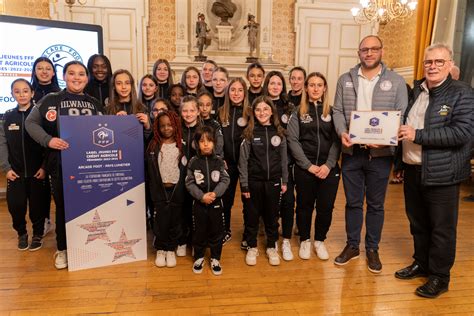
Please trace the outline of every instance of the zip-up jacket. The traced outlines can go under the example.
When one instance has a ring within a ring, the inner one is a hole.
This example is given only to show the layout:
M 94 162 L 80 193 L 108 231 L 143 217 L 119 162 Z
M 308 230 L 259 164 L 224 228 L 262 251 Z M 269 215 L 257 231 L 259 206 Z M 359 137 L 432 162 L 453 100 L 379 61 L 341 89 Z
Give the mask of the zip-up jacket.
M 196 145 L 194 141 L 194 135 L 198 126 L 199 126 L 199 123 L 193 126 L 189 127 L 186 126 L 183 121 L 182 128 L 182 136 L 183 152 L 188 162 L 189 162 L 192 157 L 196 155 Z
M 188 165 L 186 180 L 185 179 L 186 188 L 194 199 L 200 202 L 206 192 L 214 192 L 217 198 L 215 200 L 211 205 L 217 204 L 222 205 L 221 199 L 220 199 L 225 192 L 230 182 L 230 178 L 225 168 L 223 160 L 215 155 L 209 156 L 205 156 L 197 155 L 192 158 Z
M 396 73 L 387 69 L 383 62 L 379 80 L 375 86 L 373 92 L 371 107 L 373 111 L 399 111 L 403 114 L 407 106 L 408 101 L 406 84 L 404 79 Z M 359 84 L 358 71 L 361 66 L 359 64 L 339 77 L 337 84 L 335 99 L 333 108 L 334 116 L 333 114 L 334 124 L 338 135 L 340 138 L 342 133 L 348 133 L 351 113 L 357 109 L 357 96 Z M 395 146 L 388 146 L 380 148 L 370 148 L 370 156 L 375 157 L 392 156 L 395 152 Z M 342 152 L 352 155 L 353 148 L 343 146 Z
M 213 96 L 212 105 L 211 115 L 214 119 L 215 118 L 218 116 L 219 109 L 223 106 L 225 100 L 225 96 L 221 96 L 219 97 Z
M 103 109 L 107 104 L 109 96 L 109 83 L 106 81 L 97 81 L 96 79 L 92 77 L 88 83 L 84 91 L 87 94 L 95 98 L 99 101 L 101 105 L 101 109 Z
M 21 177 L 32 177 L 42 166 L 44 158 L 45 149 L 31 138 L 25 128 L 25 121 L 34 106 L 30 106 L 26 111 L 20 111 L 18 107 L 8 110 L 4 115 L 4 122 L 2 128 L 0 128 L 0 164 L 1 168 L 5 173 L 12 170 Z
M 33 101 L 34 99 L 35 104 L 39 102 L 43 97 L 50 93 L 57 92 L 61 91 L 61 89 L 56 85 L 51 82 L 50 84 L 43 85 L 38 83 L 37 87 L 34 90 Z
M 422 163 L 421 168 L 422 172 L 421 179 L 424 186 L 436 186 L 457 184 L 470 177 L 471 172 L 470 163 L 474 121 L 474 94 L 472 88 L 463 82 L 454 80 L 449 76 L 440 86 L 429 89 L 429 103 L 424 116 L 424 128 L 416 130 L 414 143 L 422 146 Z M 414 97 L 410 102 L 404 117 L 405 122 L 412 107 L 421 91 L 421 84 L 425 79 L 415 82 L 414 91 Z M 399 147 L 395 167 L 398 170 L 403 168 L 402 155 L 402 145 Z
M 246 128 L 247 124 L 247 119 L 243 117 L 243 106 L 231 106 L 229 113 L 229 122 L 221 122 L 222 130 L 224 138 L 224 158 L 228 165 L 229 164 L 237 165 L 239 160 L 240 152 L 240 145 L 242 141 L 242 131 Z
M 325 164 L 331 169 L 335 167 L 339 158 L 341 147 L 341 142 L 335 130 L 332 118 L 332 110 L 324 120 L 322 119 L 323 109 L 321 104 L 309 103 L 308 114 L 301 116 L 299 113 L 299 106 L 292 115 L 288 127 L 288 145 L 297 164 L 302 169 L 307 170 L 313 164 L 319 166 Z
M 288 176 L 287 149 L 286 138 L 278 135 L 277 130 L 273 125 L 265 126 L 256 123 L 254 128 L 252 140 L 244 139 L 241 144 L 239 166 L 240 182 L 242 192 L 249 192 L 248 185 L 249 181 L 280 181 L 285 185 L 288 181 Z
M 204 120 L 203 119 L 203 124 L 211 127 L 214 129 L 215 143 L 214 151 L 218 157 L 223 158 L 223 154 L 224 140 L 221 126 L 218 121 L 212 118 Z
M 186 172 L 186 168 L 183 163 L 183 159 L 180 159 L 179 165 L 180 176 L 178 182 L 175 186 L 171 194 L 172 195 L 168 195 L 166 190 L 163 184 L 158 164 L 158 155 L 159 149 L 155 150 L 147 153 L 147 165 L 148 173 L 147 171 L 148 182 L 151 194 L 150 195 L 151 198 L 155 207 L 158 205 L 164 204 L 175 203 L 182 204 L 184 197 L 185 190 L 184 187 L 184 183 Z

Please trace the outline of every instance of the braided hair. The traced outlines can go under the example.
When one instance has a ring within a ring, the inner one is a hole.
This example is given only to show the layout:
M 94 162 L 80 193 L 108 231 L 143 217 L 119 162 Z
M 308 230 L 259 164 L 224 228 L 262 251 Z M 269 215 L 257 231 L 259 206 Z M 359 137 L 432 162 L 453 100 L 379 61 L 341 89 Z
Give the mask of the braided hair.
M 170 120 L 171 124 L 174 130 L 174 137 L 176 142 L 176 146 L 179 150 L 180 154 L 180 159 L 183 155 L 182 136 L 182 132 L 180 120 L 177 114 L 173 111 L 168 111 L 164 110 L 166 111 L 159 112 L 154 122 L 153 127 L 153 139 L 151 140 L 147 149 L 147 152 L 151 152 L 157 149 L 161 150 L 161 147 L 163 143 L 159 128 L 160 117 L 167 116 Z

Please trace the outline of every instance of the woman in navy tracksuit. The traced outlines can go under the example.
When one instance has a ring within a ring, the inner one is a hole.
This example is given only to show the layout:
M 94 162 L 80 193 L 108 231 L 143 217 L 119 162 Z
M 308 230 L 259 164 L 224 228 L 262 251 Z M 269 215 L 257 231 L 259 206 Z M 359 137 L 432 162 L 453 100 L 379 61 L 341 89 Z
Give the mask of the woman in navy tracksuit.
M 230 178 L 230 183 L 228 188 L 223 197 L 224 206 L 225 228 L 224 243 L 231 239 L 231 210 L 233 205 L 237 184 L 239 177 L 238 164 L 240 153 L 240 145 L 242 141 L 242 133 L 247 125 L 250 112 L 247 96 L 247 87 L 245 81 L 241 78 L 233 78 L 230 82 L 226 89 L 224 105 L 219 110 L 218 118 L 221 125 L 224 138 L 224 158 Z M 244 223 L 245 221 L 245 210 L 244 212 Z M 245 242 L 245 231 L 243 240 Z
M 332 220 L 332 214 L 340 177 L 340 171 L 338 163 L 341 147 L 340 141 L 336 133 L 332 118 L 332 111 L 327 100 L 327 81 L 322 74 L 315 72 L 309 74 L 305 82 L 305 90 L 303 94 L 301 104 L 291 117 L 288 127 L 288 140 L 289 146 L 296 163 L 294 172 L 297 196 L 297 204 L 296 208 L 297 224 L 300 236 L 300 245 L 299 256 L 303 259 L 309 259 L 311 251 L 310 235 L 312 214 L 315 204 L 316 208 L 314 247 L 317 257 L 326 261 L 329 257 L 324 241 Z
M 44 229 L 44 222 L 43 205 L 50 200 L 49 190 L 43 166 L 44 155 L 45 151 L 43 147 L 34 141 L 25 130 L 25 121 L 33 107 L 32 101 L 33 89 L 30 83 L 24 79 L 16 79 L 11 86 L 12 94 L 18 103 L 17 107 L 8 111 L 4 115 L 4 122 L 0 130 L 0 166 L 6 174 L 7 182 L 7 205 L 13 221 L 13 228 L 18 232 L 18 249 L 34 251 L 41 248 Z M 28 244 L 28 237 L 25 216 L 29 208 L 29 217 L 33 227 L 33 235 L 31 244 Z

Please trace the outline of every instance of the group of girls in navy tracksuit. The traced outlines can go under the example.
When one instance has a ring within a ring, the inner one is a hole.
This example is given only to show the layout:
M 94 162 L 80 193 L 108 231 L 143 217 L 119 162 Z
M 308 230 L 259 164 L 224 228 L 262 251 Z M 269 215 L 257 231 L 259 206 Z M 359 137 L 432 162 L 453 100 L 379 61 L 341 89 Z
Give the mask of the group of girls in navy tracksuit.
M 10 88 L 19 106 L 6 113 L 3 127 L 0 132 L 0 145 L 5 149 L 0 157 L 1 168 L 6 172 L 8 184 L 8 206 L 18 238 L 18 250 L 36 250 L 41 248 L 49 211 L 49 177 L 56 206 L 57 251 L 54 265 L 59 269 L 67 267 L 67 261 L 60 152 L 67 149 L 70 144 L 58 137 L 57 115 L 134 115 L 143 126 L 146 164 L 147 217 L 154 234 L 153 246 L 156 250 L 155 264 L 159 267 L 174 267 L 178 263 L 176 257 L 185 256 L 190 245 L 194 257 L 193 272 L 201 273 L 206 265 L 205 250 L 210 247 L 209 267 L 214 275 L 222 274 L 221 258 L 223 245 L 232 239 L 231 213 L 239 180 L 244 224 L 241 248 L 246 250 L 245 262 L 251 266 L 256 264 L 258 253 L 257 239 L 261 217 L 266 237 L 266 254 L 271 265 L 279 265 L 279 219 L 282 233 L 281 253 L 285 261 L 294 260 L 291 245 L 295 214 L 294 207 L 296 199 L 296 222 L 300 239 L 299 258 L 309 259 L 311 251 L 310 237 L 312 213 L 316 204 L 314 250 L 320 259 L 327 260 L 328 254 L 324 241 L 330 226 L 339 177 L 338 161 L 340 146 L 332 121 L 332 113 L 327 98 L 327 81 L 321 73 L 312 73 L 307 76 L 304 68 L 296 67 L 288 73 L 291 89 L 288 94 L 282 72 L 272 71 L 266 73 L 259 63 L 249 65 L 246 78 L 230 78 L 229 72 L 212 61 L 204 62 L 201 71 L 192 65 L 184 70 L 179 84 L 173 84 L 173 73 L 168 60 L 160 59 L 155 62 L 152 73 L 142 77 L 137 88 L 132 73 L 122 68 L 113 72 L 108 57 L 99 54 L 91 56 L 86 66 L 78 62 L 70 62 L 64 69 L 65 90 L 60 90 L 52 61 L 42 57 L 35 62 L 32 84 L 23 79 L 15 80 Z M 33 227 L 31 243 L 28 237 L 25 217 L 28 203 L 30 220 Z

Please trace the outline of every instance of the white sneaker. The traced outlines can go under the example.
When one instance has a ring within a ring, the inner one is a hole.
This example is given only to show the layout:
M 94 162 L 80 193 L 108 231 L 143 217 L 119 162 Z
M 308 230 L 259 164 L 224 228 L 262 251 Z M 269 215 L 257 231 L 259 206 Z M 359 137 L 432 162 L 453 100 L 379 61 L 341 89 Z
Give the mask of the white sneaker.
M 44 226 L 43 237 L 45 237 L 52 229 L 52 225 L 50 219 L 46 218 L 45 219 Z
M 306 260 L 310 259 L 311 247 L 311 243 L 309 239 L 305 240 L 300 243 L 299 256 L 302 259 Z
M 267 248 L 266 253 L 268 257 L 270 266 L 271 265 L 274 266 L 280 265 L 280 258 L 276 249 L 274 248 Z
M 196 260 L 195 260 L 193 264 L 193 269 L 192 269 L 195 274 L 201 274 L 203 270 L 203 268 L 205 263 L 204 258 L 200 258 Z
M 156 265 L 158 267 L 165 267 L 166 265 L 166 251 L 162 250 L 158 250 L 156 254 L 155 266 Z
M 252 266 L 256 265 L 257 259 L 258 254 L 259 256 L 258 249 L 256 248 L 249 248 L 247 251 L 246 259 L 245 260 L 247 265 Z
M 186 244 L 182 245 L 178 245 L 176 252 L 176 256 L 181 257 L 187 256 L 186 255 Z
M 62 251 L 57 250 L 54 255 L 55 261 L 55 265 L 56 269 L 64 269 L 68 267 L 67 252 L 66 250 L 62 250 Z
M 288 239 L 283 239 L 282 246 L 282 255 L 284 260 L 286 261 L 290 261 L 294 259 L 294 257 L 291 248 L 290 240 Z
M 173 251 L 167 251 L 166 254 L 166 266 L 169 267 L 175 267 L 177 263 L 176 264 L 176 259 L 175 252 Z
M 218 259 L 212 258 L 211 261 L 211 270 L 213 274 L 217 276 L 222 274 L 222 268 Z
M 323 241 L 314 241 L 314 249 L 317 255 L 320 260 L 327 260 L 329 259 L 329 255 L 327 250 Z

